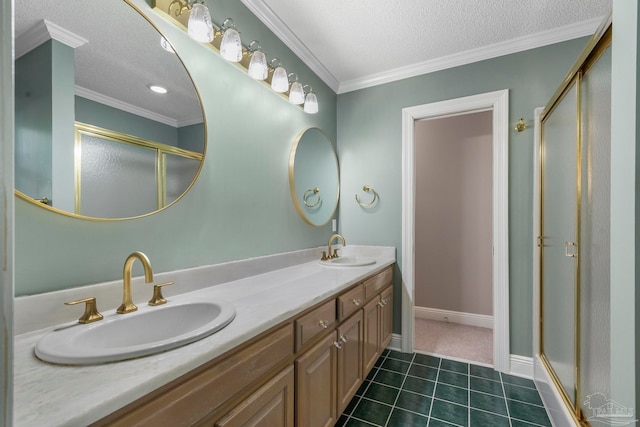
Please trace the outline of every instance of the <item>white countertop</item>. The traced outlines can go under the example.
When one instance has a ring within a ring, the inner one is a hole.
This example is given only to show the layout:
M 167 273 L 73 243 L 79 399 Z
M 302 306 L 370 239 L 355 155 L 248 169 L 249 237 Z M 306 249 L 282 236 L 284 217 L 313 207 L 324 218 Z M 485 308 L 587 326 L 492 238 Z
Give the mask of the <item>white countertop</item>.
M 34 347 L 38 340 L 54 327 L 24 333 L 15 337 L 14 350 L 14 426 L 83 426 L 96 421 L 233 348 L 238 345 L 340 291 L 385 268 L 395 262 L 395 248 L 353 247 L 346 246 L 343 251 L 376 258 L 376 264 L 359 267 L 324 267 L 316 260 L 233 280 L 179 295 L 167 295 L 168 304 L 192 297 L 196 291 L 200 300 L 215 300 L 221 298 L 234 304 L 237 316 L 226 328 L 197 342 L 163 353 L 126 361 L 90 366 L 68 366 L 48 364 L 34 357 Z M 29 311 L 33 312 L 36 297 L 23 297 L 18 305 L 25 307 L 31 304 Z M 254 266 L 264 260 L 245 260 L 244 269 Z M 175 289 L 180 287 L 180 277 L 188 277 L 177 274 L 171 278 L 176 280 Z M 38 295 L 37 305 L 48 299 Z M 113 315 L 113 309 L 102 312 L 106 316 Z M 239 263 L 232 263 L 237 271 Z M 69 292 L 64 290 L 64 296 L 68 297 Z M 141 301 L 134 296 L 134 303 Z

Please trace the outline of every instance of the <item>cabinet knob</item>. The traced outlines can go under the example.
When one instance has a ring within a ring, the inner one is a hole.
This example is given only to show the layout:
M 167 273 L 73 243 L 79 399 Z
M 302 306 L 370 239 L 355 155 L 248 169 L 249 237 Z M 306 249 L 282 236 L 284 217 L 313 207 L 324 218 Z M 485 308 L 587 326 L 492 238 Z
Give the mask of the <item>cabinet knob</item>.
M 345 335 L 343 335 L 340 337 L 340 341 L 342 341 L 342 343 L 347 343 L 348 339 Z
M 337 341 L 333 343 L 334 345 L 337 349 L 341 349 L 342 347 L 342 343 L 338 341 Z
M 354 299 L 352 301 L 355 306 L 360 306 L 361 304 L 361 300 L 358 298 Z
M 386 306 L 388 303 L 388 299 L 384 299 L 382 300 L 383 306 Z
M 320 325 L 323 329 L 327 329 L 328 327 L 328 322 L 324 320 L 319 320 L 321 321 L 318 321 L 319 327 Z
M 380 300 L 377 304 L 378 306 L 383 307 L 386 305 L 381 301 Z

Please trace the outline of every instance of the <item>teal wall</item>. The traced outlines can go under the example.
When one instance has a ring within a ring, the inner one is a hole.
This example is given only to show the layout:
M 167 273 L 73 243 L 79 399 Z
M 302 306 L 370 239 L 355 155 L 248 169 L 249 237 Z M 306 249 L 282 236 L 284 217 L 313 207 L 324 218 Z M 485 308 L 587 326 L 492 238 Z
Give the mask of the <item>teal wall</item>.
M 401 112 L 402 108 L 505 89 L 509 89 L 509 182 L 510 334 L 511 354 L 532 356 L 532 262 L 533 160 L 533 113 L 535 108 L 546 104 L 585 46 L 587 39 L 583 38 L 415 77 L 339 95 L 338 100 L 338 146 L 341 171 L 341 193 L 344 197 L 340 207 L 340 228 L 348 242 L 377 245 L 388 245 L 397 247 L 397 266 L 402 264 L 402 172 L 401 161 L 402 145 Z M 376 209 L 366 210 L 357 205 L 353 199 L 353 194 L 358 193 L 364 184 L 372 185 L 381 197 Z M 396 266 L 394 304 L 394 332 L 399 333 L 401 329 L 401 273 Z M 518 133 L 512 127 L 522 115 L 531 127 L 526 132 Z
M 115 108 L 82 97 L 76 96 L 75 101 L 76 108 L 75 113 L 75 120 L 84 123 L 123 133 L 145 139 L 202 153 L 205 140 L 204 124 L 197 124 L 185 126 L 178 128 Z
M 269 57 L 276 56 L 306 84 L 311 84 L 319 97 L 320 113 L 308 115 L 248 76 L 235 65 L 228 63 L 205 47 L 191 40 L 180 30 L 157 16 L 143 0 L 134 0 L 134 4 L 150 16 L 174 47 L 190 72 L 202 101 L 207 128 L 207 143 L 205 160 L 198 179 L 190 191 L 174 205 L 154 215 L 128 221 L 100 222 L 77 219 L 50 212 L 19 199 L 15 199 L 15 269 L 16 295 L 27 295 L 121 278 L 123 261 L 131 251 L 140 250 L 149 255 L 155 273 L 324 245 L 331 234 L 331 226 L 313 227 L 306 224 L 294 209 L 289 192 L 288 157 L 295 138 L 306 127 L 320 127 L 334 142 L 336 137 L 336 95 L 239 2 L 207 1 L 217 22 L 231 16 L 247 42 L 257 38 Z M 143 273 L 136 264 L 135 274 Z
M 52 167 L 51 163 L 52 153 L 52 116 L 51 112 L 52 104 L 52 91 L 51 68 L 52 42 L 48 41 L 15 61 L 15 122 L 15 184 L 17 189 L 34 197 L 45 197 L 52 198 Z

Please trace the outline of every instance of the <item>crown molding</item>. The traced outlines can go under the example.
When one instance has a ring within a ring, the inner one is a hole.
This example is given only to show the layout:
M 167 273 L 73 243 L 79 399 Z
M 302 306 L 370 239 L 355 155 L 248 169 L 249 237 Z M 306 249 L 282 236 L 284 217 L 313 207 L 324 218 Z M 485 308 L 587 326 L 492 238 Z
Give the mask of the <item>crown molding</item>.
M 244 5 L 264 24 L 300 59 L 323 81 L 335 92 L 339 89 L 340 83 L 336 78 L 315 56 L 306 46 L 274 12 L 270 7 L 265 4 L 263 0 L 240 0 Z
M 497 57 L 520 52 L 594 34 L 600 26 L 604 17 L 593 19 L 526 36 L 447 56 L 387 71 L 340 83 L 337 93 L 340 94 L 421 75 Z
M 101 104 L 127 112 L 136 115 L 158 122 L 174 127 L 179 127 L 203 122 L 201 118 L 195 118 L 178 121 L 176 119 L 162 115 L 116 99 L 80 86 L 75 86 L 75 94 L 79 96 Z
M 605 17 L 600 17 L 537 33 L 479 48 L 394 69 L 380 73 L 373 74 L 359 78 L 340 82 L 311 52 L 304 44 L 273 11 L 263 0 L 241 0 L 243 4 L 310 68 L 314 72 L 332 89 L 340 94 L 442 70 L 532 49 L 566 41 L 581 37 L 593 35 L 601 25 Z
M 47 41 L 51 39 L 56 40 L 74 49 L 87 43 L 88 40 L 57 25 L 47 20 L 43 19 L 17 37 L 15 41 L 15 55 L 16 59 L 29 52 Z

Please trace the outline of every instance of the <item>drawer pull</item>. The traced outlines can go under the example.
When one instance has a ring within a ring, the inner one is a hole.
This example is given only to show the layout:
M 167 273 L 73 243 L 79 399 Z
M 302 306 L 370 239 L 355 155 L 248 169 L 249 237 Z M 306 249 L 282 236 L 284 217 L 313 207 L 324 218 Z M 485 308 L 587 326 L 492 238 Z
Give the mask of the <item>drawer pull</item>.
M 361 304 L 361 300 L 358 298 L 354 299 L 352 301 L 355 306 L 360 306 Z
M 381 301 L 380 300 L 377 304 L 379 305 L 377 306 L 383 307 L 386 305 Z
M 342 341 L 342 343 L 347 343 L 348 340 L 346 336 L 344 335 L 343 334 L 340 338 L 340 341 Z
M 327 329 L 328 327 L 328 322 L 324 320 L 320 320 L 318 323 L 323 329 Z
M 334 345 L 337 349 L 341 349 L 342 347 L 342 343 L 337 341 L 333 343 Z
M 384 299 L 382 300 L 383 306 L 386 306 L 388 303 L 388 299 Z

